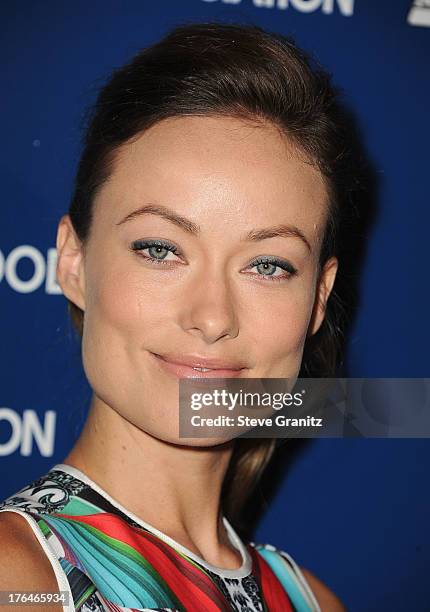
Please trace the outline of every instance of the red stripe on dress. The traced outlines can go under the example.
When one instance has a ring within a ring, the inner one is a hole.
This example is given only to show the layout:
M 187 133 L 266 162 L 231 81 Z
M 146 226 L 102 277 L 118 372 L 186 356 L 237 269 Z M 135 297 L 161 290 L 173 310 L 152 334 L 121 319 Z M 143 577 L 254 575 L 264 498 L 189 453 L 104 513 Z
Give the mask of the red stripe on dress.
M 248 547 L 253 559 L 254 576 L 258 577 L 259 582 L 262 590 L 262 596 L 270 612 L 295 612 L 295 609 L 283 586 L 270 566 L 260 554 L 253 547 Z

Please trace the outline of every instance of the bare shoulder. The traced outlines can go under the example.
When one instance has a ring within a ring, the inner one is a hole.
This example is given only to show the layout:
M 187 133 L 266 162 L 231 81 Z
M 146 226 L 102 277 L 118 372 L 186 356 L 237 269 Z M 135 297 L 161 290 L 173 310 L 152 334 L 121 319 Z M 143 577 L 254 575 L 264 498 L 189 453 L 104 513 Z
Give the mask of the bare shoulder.
M 347 612 L 346 608 L 341 601 L 329 587 L 308 570 L 300 566 L 300 570 L 301 570 L 317 600 L 322 612 Z
M 14 512 L 0 512 L 0 590 L 9 591 L 57 592 L 59 589 L 53 568 L 34 533 L 24 517 Z M 23 605 L 14 604 L 13 606 L 2 606 L 2 609 L 18 612 L 41 612 L 41 606 Z M 63 607 L 58 604 L 47 606 L 49 612 L 62 612 Z

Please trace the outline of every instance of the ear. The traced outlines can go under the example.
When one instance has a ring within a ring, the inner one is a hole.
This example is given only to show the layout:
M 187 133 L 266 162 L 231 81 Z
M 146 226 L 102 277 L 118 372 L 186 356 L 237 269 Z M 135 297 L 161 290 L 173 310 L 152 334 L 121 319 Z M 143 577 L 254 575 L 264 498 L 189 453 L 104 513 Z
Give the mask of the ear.
M 315 300 L 307 335 L 310 336 L 314 335 L 320 327 L 324 319 L 326 311 L 327 301 L 332 290 L 338 268 L 338 261 L 336 257 L 331 257 L 325 264 L 320 274 L 319 279 L 317 284 Z
M 85 287 L 83 247 L 74 230 L 69 215 L 64 215 L 60 220 L 57 231 L 56 250 L 57 248 L 57 260 L 56 275 L 57 281 L 66 297 L 77 306 L 85 311 Z

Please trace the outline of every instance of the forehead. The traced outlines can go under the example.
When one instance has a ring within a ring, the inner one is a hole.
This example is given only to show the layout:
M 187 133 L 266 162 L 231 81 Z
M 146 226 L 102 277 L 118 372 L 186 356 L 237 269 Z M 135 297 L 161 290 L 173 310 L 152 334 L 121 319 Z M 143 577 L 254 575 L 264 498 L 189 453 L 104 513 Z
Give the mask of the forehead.
M 250 225 L 279 222 L 294 222 L 307 230 L 311 238 L 319 232 L 326 216 L 327 198 L 325 183 L 320 173 L 292 143 L 273 124 L 252 122 L 230 117 L 206 117 L 190 116 L 172 118 L 161 121 L 122 146 L 115 155 L 112 173 L 101 191 L 103 215 L 110 215 L 113 222 L 137 206 L 148 202 L 164 204 L 184 215 L 196 218 L 199 223 L 205 219 L 211 224 L 214 214 L 219 221 L 241 222 L 244 226 L 249 218 Z

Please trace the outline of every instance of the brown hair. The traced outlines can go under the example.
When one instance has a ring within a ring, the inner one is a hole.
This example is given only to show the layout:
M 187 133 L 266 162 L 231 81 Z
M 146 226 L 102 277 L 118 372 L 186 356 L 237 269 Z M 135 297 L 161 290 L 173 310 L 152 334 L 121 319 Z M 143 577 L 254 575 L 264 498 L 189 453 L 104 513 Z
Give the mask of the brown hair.
M 331 83 L 331 76 L 288 37 L 268 32 L 256 26 L 215 23 L 184 24 L 173 30 L 159 42 L 139 52 L 129 63 L 115 71 L 101 90 L 89 116 L 69 214 L 76 233 L 83 245 L 88 241 L 91 229 L 93 201 L 98 190 L 110 174 L 115 154 L 119 147 L 164 118 L 188 115 L 231 116 L 256 121 L 268 121 L 277 126 L 320 171 L 325 181 L 329 203 L 328 217 L 319 258 L 320 270 L 329 257 L 338 253 L 338 239 L 345 225 L 351 222 L 354 212 L 354 193 L 358 184 L 357 167 L 349 145 L 346 124 L 338 101 L 339 93 Z M 223 486 L 223 510 L 231 520 L 237 521 L 246 501 L 271 458 L 275 445 L 275 439 L 240 439 L 236 443 Z M 334 376 L 341 359 L 345 314 L 343 303 L 336 291 L 337 280 L 328 301 L 325 318 L 318 332 L 306 340 L 299 376 L 316 377 Z M 69 311 L 76 328 L 81 336 L 84 312 L 69 300 Z

